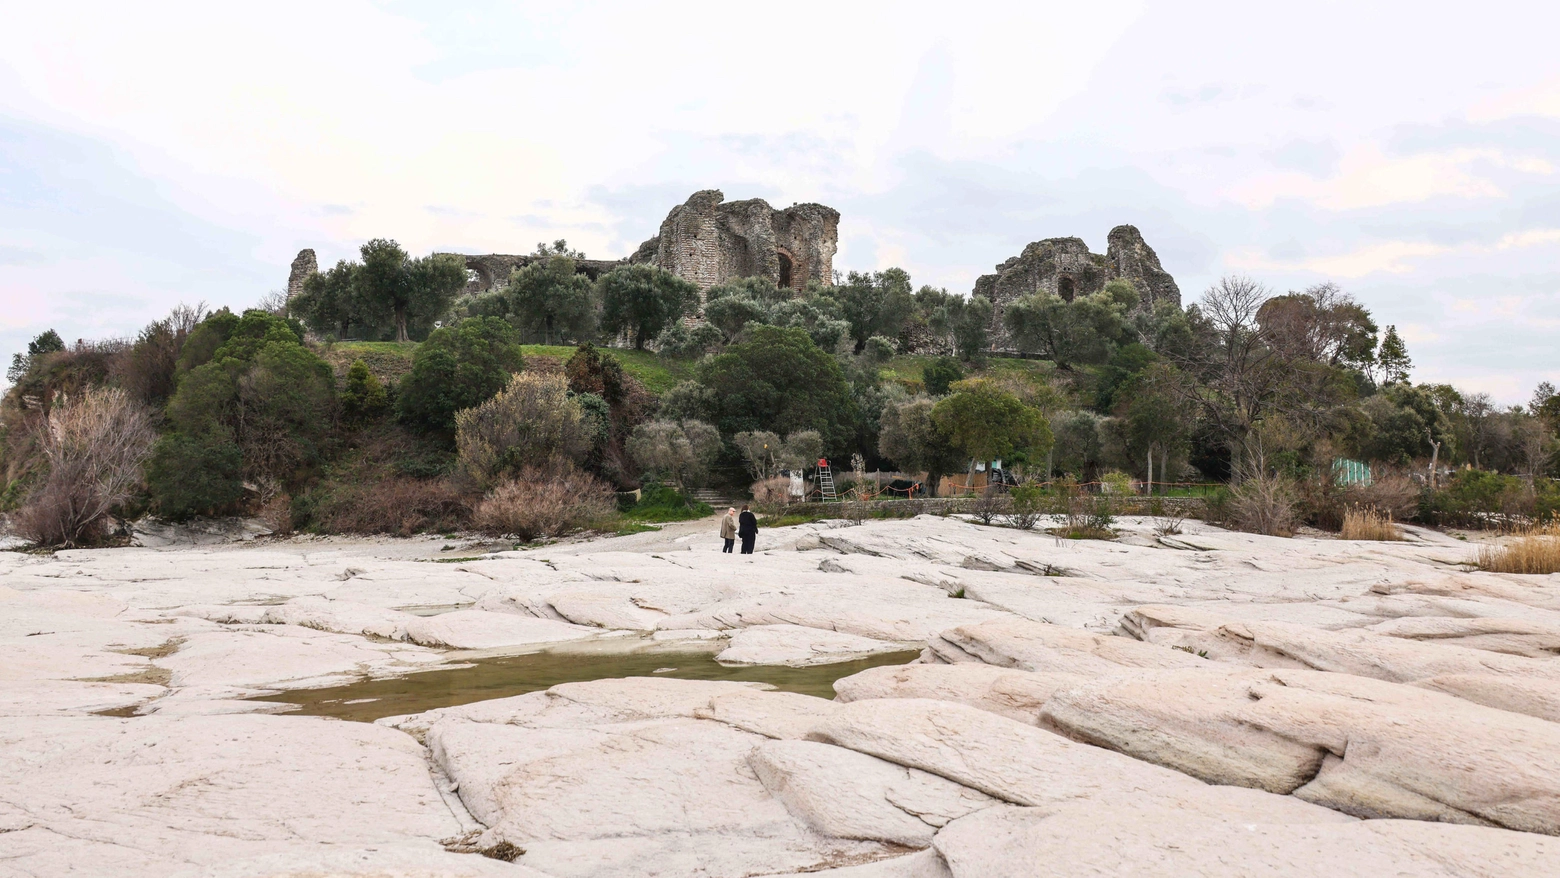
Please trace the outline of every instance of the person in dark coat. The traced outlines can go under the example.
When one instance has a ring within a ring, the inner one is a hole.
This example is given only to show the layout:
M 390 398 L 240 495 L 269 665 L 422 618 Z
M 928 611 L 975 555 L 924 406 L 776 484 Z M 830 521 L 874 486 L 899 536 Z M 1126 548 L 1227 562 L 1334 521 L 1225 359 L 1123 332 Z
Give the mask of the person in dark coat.
M 756 516 L 750 511 L 748 505 L 743 505 L 738 524 L 738 535 L 742 542 L 741 554 L 752 554 L 757 534 L 757 525 Z

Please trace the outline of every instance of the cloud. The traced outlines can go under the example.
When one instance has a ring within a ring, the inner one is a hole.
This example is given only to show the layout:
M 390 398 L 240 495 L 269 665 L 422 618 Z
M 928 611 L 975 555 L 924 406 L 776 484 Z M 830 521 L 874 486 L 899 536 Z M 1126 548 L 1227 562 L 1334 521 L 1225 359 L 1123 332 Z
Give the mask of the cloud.
M 1407 2 L 1313 5 L 1304 15 L 1265 5 L 1013 2 L 954 17 L 935 2 L 792 3 L 783 9 L 717 2 L 528 4 L 394 0 L 310 4 L 280 0 L 260 11 L 210 2 L 100 7 L 88 16 L 64 4 L 17 5 L 0 34 L 0 238 L 0 333 L 0 348 L 57 323 L 69 335 L 127 333 L 181 297 L 241 306 L 280 286 L 295 252 L 309 246 L 329 265 L 372 237 L 394 237 L 411 251 L 522 252 L 561 236 L 593 255 L 626 256 L 693 190 L 720 187 L 728 197 L 822 202 L 842 210 L 840 268 L 876 270 L 901 261 L 917 280 L 965 293 L 978 275 L 1040 237 L 1079 235 L 1099 251 L 1112 225 L 1136 224 L 1188 295 L 1242 265 L 1279 289 L 1337 276 L 1386 322 L 1423 325 L 1422 370 L 1523 384 L 1543 371 L 1544 355 L 1516 359 L 1497 322 L 1466 329 L 1467 315 L 1437 303 L 1521 294 L 1530 305 L 1515 318 L 1543 325 L 1560 207 L 1560 66 L 1548 46 L 1560 9 L 1526 6 L 1518 29 L 1502 11 L 1450 20 Z M 70 304 L 73 291 L 144 301 L 144 315 Z

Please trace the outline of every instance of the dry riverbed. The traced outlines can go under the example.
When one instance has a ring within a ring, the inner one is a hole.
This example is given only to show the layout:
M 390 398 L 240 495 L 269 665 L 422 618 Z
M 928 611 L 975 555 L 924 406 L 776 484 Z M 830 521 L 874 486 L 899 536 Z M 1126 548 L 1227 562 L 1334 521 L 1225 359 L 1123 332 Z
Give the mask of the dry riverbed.
M 284 875 L 739 876 L 831 874 L 846 878 L 924 878 L 1053 875 L 1554 875 L 1560 847 L 1560 577 L 1472 572 L 1472 543 L 1413 527 L 1404 543 L 1262 538 L 1189 522 L 1183 535 L 1156 536 L 1149 521 L 1127 519 L 1116 542 L 1076 541 L 925 516 L 846 527 L 825 523 L 762 531 L 756 556 L 721 555 L 711 521 L 527 551 L 449 540 L 300 539 L 33 554 L 0 551 L 0 875 Z

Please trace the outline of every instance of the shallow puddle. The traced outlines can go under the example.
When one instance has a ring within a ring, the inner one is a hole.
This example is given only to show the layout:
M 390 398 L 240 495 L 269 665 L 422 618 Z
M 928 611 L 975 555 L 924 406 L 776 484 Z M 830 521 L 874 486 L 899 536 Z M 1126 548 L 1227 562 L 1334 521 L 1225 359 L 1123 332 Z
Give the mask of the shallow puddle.
M 293 715 L 329 716 L 347 720 L 363 721 L 533 692 L 562 683 L 636 676 L 663 676 L 683 679 L 762 682 L 782 690 L 833 699 L 833 681 L 873 667 L 908 663 L 920 654 L 914 651 L 891 653 L 857 661 L 801 668 L 762 666 L 726 666 L 715 662 L 713 652 L 663 652 L 593 653 L 551 651 L 533 654 L 471 660 L 462 666 L 327 688 L 293 690 L 253 699 L 299 705 Z

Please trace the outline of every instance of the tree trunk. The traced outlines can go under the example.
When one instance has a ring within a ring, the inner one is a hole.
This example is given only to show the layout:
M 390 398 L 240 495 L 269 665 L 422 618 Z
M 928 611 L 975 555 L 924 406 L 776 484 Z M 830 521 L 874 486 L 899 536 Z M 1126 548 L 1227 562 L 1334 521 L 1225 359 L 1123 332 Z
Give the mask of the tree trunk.
M 1147 475 L 1145 487 L 1145 495 L 1152 495 L 1153 489 L 1153 475 L 1154 471 L 1153 466 L 1153 454 L 1151 446 L 1147 453 Z
M 405 307 L 398 307 L 395 311 L 396 335 L 397 342 L 405 342 L 409 340 L 409 336 L 407 330 L 407 319 Z
M 926 478 L 926 487 L 928 496 L 933 498 L 937 497 L 941 479 L 941 474 L 933 471 L 928 471 Z

